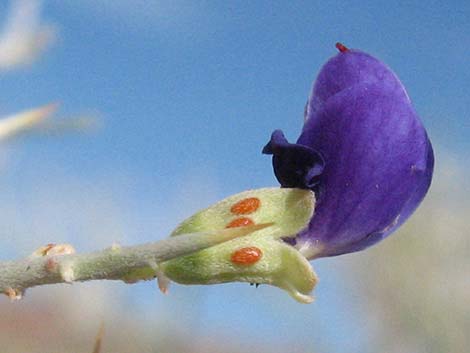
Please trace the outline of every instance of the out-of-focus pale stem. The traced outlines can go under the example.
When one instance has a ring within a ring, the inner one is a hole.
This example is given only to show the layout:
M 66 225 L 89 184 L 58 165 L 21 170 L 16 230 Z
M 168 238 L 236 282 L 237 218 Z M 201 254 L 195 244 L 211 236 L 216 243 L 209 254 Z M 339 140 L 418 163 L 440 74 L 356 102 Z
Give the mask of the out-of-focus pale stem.
M 45 119 L 51 116 L 57 109 L 58 104 L 54 103 L 33 109 L 21 112 L 7 117 L 0 120 L 0 141 L 5 140 L 21 133 L 23 133 L 35 128 L 39 124 Z
M 101 119 L 94 114 L 85 115 L 75 116 L 65 119 L 55 121 L 45 120 L 40 123 L 34 131 L 36 133 L 55 136 L 70 133 L 86 133 L 93 132 L 97 130 L 101 127 Z
M 42 0 L 11 0 L 9 10 L 3 19 L 5 21 L 0 32 L 0 71 L 6 71 L 29 65 L 38 59 L 45 50 L 49 48 L 57 38 L 57 29 L 53 26 L 43 21 L 41 17 Z
M 59 255 L 60 251 L 66 254 L 71 247 L 49 245 L 38 250 L 30 258 L 14 261 L 0 262 L 0 293 L 4 293 L 12 299 L 20 299 L 26 288 L 48 284 L 95 280 L 122 280 L 129 283 L 155 278 L 159 263 L 195 252 L 254 232 L 272 225 L 272 223 L 268 223 L 236 228 L 232 228 L 210 232 L 188 234 L 142 245 L 126 247 L 114 246 L 105 250 L 84 254 L 75 254 Z M 56 248 L 60 248 L 58 252 Z
M 87 115 L 75 117 L 63 120 L 52 121 L 48 119 L 57 111 L 58 103 L 52 103 L 40 107 L 20 112 L 16 114 L 0 119 L 0 142 L 4 141 L 22 134 L 31 133 L 53 135 L 59 135 L 70 132 L 79 133 L 91 131 L 99 127 L 99 119 L 92 115 Z
M 98 333 L 96 337 L 94 346 L 93 351 L 93 353 L 99 353 L 101 352 L 102 344 L 104 333 L 104 322 L 102 322 L 99 329 Z

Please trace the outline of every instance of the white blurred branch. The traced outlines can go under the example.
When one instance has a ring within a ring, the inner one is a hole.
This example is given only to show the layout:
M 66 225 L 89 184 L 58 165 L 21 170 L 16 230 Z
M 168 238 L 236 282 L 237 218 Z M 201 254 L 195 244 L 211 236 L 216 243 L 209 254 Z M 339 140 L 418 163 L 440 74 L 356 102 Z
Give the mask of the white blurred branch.
M 5 117 L 0 120 L 0 142 L 22 134 L 34 132 L 35 133 L 43 133 L 47 134 L 58 135 L 70 132 L 85 132 L 93 130 L 97 127 L 99 122 L 97 117 L 90 115 L 79 116 L 70 118 L 65 120 L 51 121 L 49 119 L 57 110 L 58 104 L 50 104 L 24 111 Z
M 158 263 L 174 258 L 186 255 L 253 232 L 271 225 L 272 224 L 260 224 L 251 226 L 232 228 L 212 232 L 188 234 L 170 238 L 153 243 L 128 247 L 113 246 L 105 250 L 84 254 L 70 254 L 75 250 L 69 245 L 49 245 L 36 250 L 30 258 L 14 261 L 0 262 L 0 293 L 4 293 L 12 299 L 20 299 L 27 288 L 46 284 L 65 283 L 94 280 L 121 280 L 127 283 L 132 283 L 142 280 L 154 279 L 158 274 Z
M 57 35 L 56 29 L 52 26 L 48 24 L 42 24 L 40 16 L 42 0 L 11 0 L 10 7 L 5 24 L 0 35 L 0 70 L 9 70 L 21 66 L 30 64 L 36 60 L 54 41 Z
M 0 141 L 8 139 L 17 135 L 28 131 L 37 127 L 43 120 L 48 118 L 56 110 L 57 106 L 56 104 L 50 104 L 38 108 L 32 109 L 25 111 L 3 118 L 0 122 Z

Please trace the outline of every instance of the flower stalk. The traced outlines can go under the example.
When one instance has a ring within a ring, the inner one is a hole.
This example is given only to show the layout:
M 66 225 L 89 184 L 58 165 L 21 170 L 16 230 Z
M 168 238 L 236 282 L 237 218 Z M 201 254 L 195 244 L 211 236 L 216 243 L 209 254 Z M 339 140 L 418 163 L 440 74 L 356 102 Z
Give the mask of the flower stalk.
M 80 282 L 94 280 L 121 280 L 128 283 L 152 279 L 158 274 L 158 263 L 196 252 L 203 249 L 240 237 L 271 226 L 271 222 L 245 227 L 188 234 L 142 245 L 122 247 L 118 245 L 99 251 L 81 254 L 75 254 L 73 248 L 69 245 L 48 245 L 37 250 L 29 257 L 21 260 L 0 262 L 0 292 L 5 294 L 13 300 L 20 299 L 26 289 L 36 286 L 50 284 Z

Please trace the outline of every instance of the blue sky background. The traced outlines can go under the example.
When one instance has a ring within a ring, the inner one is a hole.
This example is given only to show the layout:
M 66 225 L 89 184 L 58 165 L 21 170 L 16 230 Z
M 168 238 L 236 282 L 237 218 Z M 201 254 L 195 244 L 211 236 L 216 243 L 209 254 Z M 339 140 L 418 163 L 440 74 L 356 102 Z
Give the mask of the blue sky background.
M 97 111 L 103 120 L 103 128 L 93 135 L 50 138 L 33 137 L 5 146 L 0 156 L 2 202 L 0 207 L 8 223 L 0 235 L 7 245 L 0 252 L 3 257 L 25 255 L 46 241 L 71 241 L 80 250 L 90 250 L 118 241 L 128 244 L 164 238 L 181 219 L 225 196 L 248 189 L 276 185 L 270 158 L 260 153 L 274 128 L 281 128 L 292 141 L 301 130 L 304 105 L 313 81 L 322 64 L 336 53 L 335 41 L 371 53 L 386 62 L 399 75 L 423 121 L 439 156 L 451 156 L 467 167 L 470 130 L 470 1 L 369 1 L 207 1 L 53 0 L 45 2 L 43 18 L 59 27 L 59 41 L 32 67 L 0 74 L 0 113 L 5 114 L 57 100 L 64 116 Z M 353 286 L 344 282 L 344 274 L 335 270 L 338 259 L 325 259 L 313 264 L 322 279 L 316 291 L 317 302 L 309 306 L 299 305 L 276 289 L 235 284 L 207 288 L 174 286 L 169 297 L 160 296 L 151 282 L 130 287 L 119 284 L 104 284 L 126 299 L 128 314 L 143 321 L 163 317 L 168 327 L 204 336 L 220 332 L 243 340 L 302 350 L 367 352 L 368 324 Z M 7 1 L 0 2 L 0 21 L 6 12 Z

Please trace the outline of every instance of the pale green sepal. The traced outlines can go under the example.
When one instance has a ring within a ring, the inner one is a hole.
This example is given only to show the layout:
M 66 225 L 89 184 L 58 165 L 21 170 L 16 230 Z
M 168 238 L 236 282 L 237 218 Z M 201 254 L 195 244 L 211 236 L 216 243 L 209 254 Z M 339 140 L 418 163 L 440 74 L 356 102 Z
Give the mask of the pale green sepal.
M 182 223 L 175 231 L 173 235 L 219 229 L 223 229 L 229 222 L 238 217 L 230 211 L 232 205 L 241 200 L 251 197 L 258 197 L 261 202 L 261 207 L 255 212 L 248 215 L 256 224 L 274 222 L 273 226 L 257 231 L 249 235 L 214 246 L 190 255 L 181 257 L 161 263 L 159 267 L 164 275 L 176 282 L 186 284 L 211 284 L 237 281 L 241 282 L 270 284 L 286 290 L 290 295 L 300 302 L 309 303 L 314 299 L 309 295 L 317 282 L 317 278 L 309 262 L 298 250 L 282 241 L 280 237 L 294 236 L 299 232 L 306 228 L 312 216 L 314 207 L 314 194 L 310 191 L 298 189 L 275 188 L 248 191 L 232 196 L 203 211 L 199 212 Z M 261 250 L 261 256 L 257 262 L 246 264 L 239 264 L 231 260 L 235 251 L 248 247 L 255 247 Z
M 298 232 L 306 227 L 313 214 L 315 203 L 314 195 L 312 191 L 293 188 L 262 188 L 247 191 L 227 197 L 210 207 L 198 212 L 180 224 L 171 235 L 172 236 L 188 233 L 193 233 L 226 229 L 224 228 L 233 220 L 239 217 L 249 217 L 255 224 L 275 222 L 275 227 L 271 227 L 262 231 L 265 234 L 269 234 L 274 237 L 284 237 L 295 236 Z M 260 201 L 260 206 L 255 212 L 248 214 L 236 215 L 231 212 L 231 207 L 239 201 L 247 198 L 258 198 Z M 260 235 L 261 231 L 255 233 Z
M 173 281 L 184 284 L 211 284 L 231 282 L 243 282 L 268 284 L 276 286 L 285 290 L 298 301 L 305 303 L 309 303 L 314 299 L 309 295 L 318 280 L 309 262 L 293 247 L 270 237 L 259 237 L 252 239 L 245 237 L 212 247 L 191 255 L 175 259 L 161 264 L 161 268 L 164 274 Z M 257 262 L 250 265 L 239 265 L 232 263 L 231 258 L 232 253 L 239 249 L 254 246 L 262 250 L 262 258 Z
M 165 261 L 194 253 L 203 249 L 250 234 L 273 225 L 273 223 L 263 223 L 242 227 L 208 231 L 186 234 L 182 234 L 177 237 L 170 238 L 160 241 L 158 245 L 160 261 Z M 140 268 L 129 273 L 121 278 L 127 283 L 134 283 L 138 281 L 151 279 L 157 276 L 160 288 L 164 294 L 167 290 L 168 283 L 156 262 L 157 259 L 152 259 L 148 266 Z M 111 252 L 119 252 L 119 247 L 115 248 L 110 248 Z M 152 255 L 155 255 L 155 250 L 153 250 Z M 148 247 L 147 244 L 142 247 Z M 43 249 L 38 249 L 39 252 Z

